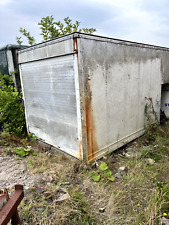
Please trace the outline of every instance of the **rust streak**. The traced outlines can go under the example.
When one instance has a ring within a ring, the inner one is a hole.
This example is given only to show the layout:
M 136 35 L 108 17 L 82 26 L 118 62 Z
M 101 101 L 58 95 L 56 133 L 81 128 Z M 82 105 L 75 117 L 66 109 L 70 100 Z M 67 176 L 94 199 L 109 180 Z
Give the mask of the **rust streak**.
M 82 160 L 83 159 L 82 150 L 82 145 L 81 141 L 78 142 L 79 146 L 79 159 Z
M 74 44 L 74 50 L 78 55 L 78 49 L 77 38 L 73 38 Z
M 86 106 L 85 108 L 86 112 L 86 124 L 87 140 L 87 150 L 88 160 L 94 160 L 95 158 L 95 154 L 98 150 L 98 147 L 95 135 L 95 127 L 94 118 L 92 110 L 91 99 L 89 96 L 86 96 L 86 102 L 85 100 Z

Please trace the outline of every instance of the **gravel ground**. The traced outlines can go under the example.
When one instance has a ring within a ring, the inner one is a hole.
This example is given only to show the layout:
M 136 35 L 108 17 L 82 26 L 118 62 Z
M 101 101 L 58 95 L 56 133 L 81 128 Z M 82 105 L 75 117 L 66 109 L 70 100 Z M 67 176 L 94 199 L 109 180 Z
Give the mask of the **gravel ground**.
M 0 187 L 10 188 L 14 187 L 15 184 L 20 184 L 24 185 L 24 189 L 27 189 L 35 184 L 39 183 L 41 181 L 42 177 L 43 176 L 38 174 L 36 175 L 32 174 L 27 168 L 26 164 L 22 158 L 22 160 L 12 157 L 0 156 Z

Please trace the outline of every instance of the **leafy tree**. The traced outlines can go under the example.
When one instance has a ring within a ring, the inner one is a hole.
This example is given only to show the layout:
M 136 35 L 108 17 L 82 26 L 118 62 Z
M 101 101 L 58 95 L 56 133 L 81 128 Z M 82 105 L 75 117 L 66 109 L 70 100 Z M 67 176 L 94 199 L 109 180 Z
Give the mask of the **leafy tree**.
M 44 16 L 38 24 L 40 28 L 41 32 L 40 35 L 42 35 L 43 39 L 43 41 L 45 41 L 53 39 L 63 35 L 70 34 L 70 33 L 78 31 L 78 32 L 82 32 L 91 34 L 95 32 L 97 30 L 94 28 L 80 28 L 80 23 L 81 22 L 77 21 L 74 23 L 72 23 L 72 20 L 68 17 L 64 18 L 64 22 L 63 23 L 60 21 L 55 22 L 54 19 L 53 15 L 50 16 L 45 17 Z M 31 33 L 29 32 L 27 32 L 26 29 L 20 28 L 20 33 L 27 38 L 29 45 L 33 45 L 36 44 L 35 38 L 29 34 Z M 16 37 L 17 41 L 18 44 L 21 45 L 23 41 L 22 41 L 21 37 Z

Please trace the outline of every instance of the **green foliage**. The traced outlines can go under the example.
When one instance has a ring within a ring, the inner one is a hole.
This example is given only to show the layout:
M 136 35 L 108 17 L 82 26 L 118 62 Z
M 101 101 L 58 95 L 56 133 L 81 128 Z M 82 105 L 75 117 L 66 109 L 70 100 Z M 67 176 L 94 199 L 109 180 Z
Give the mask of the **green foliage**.
M 24 157 L 30 154 L 31 149 L 29 148 L 17 147 L 16 150 L 15 150 L 17 155 L 21 157 Z
M 159 193 L 165 198 L 166 198 L 167 201 L 169 201 L 169 188 L 166 184 L 162 184 L 164 183 L 160 181 L 158 182 L 157 183 L 157 193 Z
M 20 45 L 21 47 L 23 42 L 21 37 L 16 36 L 16 40 L 19 45 Z
M 110 177 L 112 175 L 112 171 L 109 169 L 107 169 L 104 173 L 105 178 L 106 177 Z
M 31 139 L 33 143 L 34 142 L 37 140 L 37 136 L 34 135 L 34 137 L 33 135 Z
M 100 169 L 103 170 L 107 170 L 108 168 L 108 167 L 106 163 L 102 163 L 100 166 Z
M 100 175 L 97 173 L 93 173 L 91 176 L 93 180 L 93 181 L 98 182 L 100 179 Z
M 34 152 L 33 149 L 29 148 L 31 147 L 26 148 L 22 147 L 19 147 L 15 148 L 6 150 L 6 154 L 9 155 L 18 155 L 20 157 L 25 157 L 31 154 L 31 155 L 36 156 L 38 155 L 37 152 Z M 31 159 L 29 163 L 32 165 L 30 166 L 33 166 L 33 162 Z
M 168 212 L 169 210 L 169 187 L 167 185 L 160 181 L 158 181 L 156 185 L 157 185 L 157 189 L 155 197 L 155 201 L 157 205 L 159 210 L 163 215 L 167 216 L 166 212 Z
M 37 156 L 38 155 L 37 152 L 32 152 L 32 153 L 33 156 Z
M 19 30 L 21 34 L 22 34 L 27 38 L 28 42 L 29 45 L 33 45 L 36 44 L 35 38 L 29 34 L 31 33 L 29 32 L 27 32 L 26 29 L 20 28 L 20 30 Z M 17 37 L 17 42 L 18 44 L 22 43 L 21 37 Z
M 107 178 L 109 179 L 109 180 L 113 182 L 115 179 L 115 177 L 113 176 Z
M 108 165 L 107 168 L 104 173 L 104 177 L 105 177 L 109 180 L 113 182 L 115 179 L 115 178 L 112 174 L 112 172 L 109 168 L 108 170 Z
M 99 167 L 100 169 L 98 172 L 94 173 L 91 174 L 91 179 L 92 177 L 93 181 L 97 182 L 100 181 L 101 177 L 104 178 L 105 178 L 113 182 L 115 179 L 116 178 L 112 175 L 112 171 L 108 168 L 108 165 L 104 162 L 102 163 L 101 163 Z
M 14 87 L 12 78 L 8 75 L 4 75 L 0 74 L 0 88 L 1 86 L 0 93 L 0 123 L 3 123 L 4 129 L 4 130 L 9 132 L 13 132 L 17 134 L 22 134 L 24 131 L 25 133 L 25 117 L 23 103 L 22 98 L 22 94 L 19 92 L 14 91 Z
M 80 24 L 79 20 L 74 23 L 72 23 L 72 20 L 68 17 L 64 18 L 64 22 L 58 21 L 54 21 L 54 18 L 52 14 L 51 16 L 43 17 L 39 23 L 38 24 L 40 28 L 41 32 L 40 35 L 42 35 L 44 41 L 50 40 L 61 36 L 63 35 L 70 34 L 70 33 L 78 31 L 78 32 L 82 32 L 91 34 L 95 32 L 97 30 L 94 28 L 79 28 Z M 34 37 L 30 35 L 30 32 L 27 32 L 26 29 L 20 28 L 20 33 L 27 38 L 28 42 L 30 45 L 34 45 L 35 43 L 36 42 Z M 22 43 L 21 37 L 16 37 L 17 41 L 17 42 L 20 46 Z
M 0 134 L 0 146 L 9 146 L 10 144 L 10 134 L 7 132 L 3 132 L 1 133 Z

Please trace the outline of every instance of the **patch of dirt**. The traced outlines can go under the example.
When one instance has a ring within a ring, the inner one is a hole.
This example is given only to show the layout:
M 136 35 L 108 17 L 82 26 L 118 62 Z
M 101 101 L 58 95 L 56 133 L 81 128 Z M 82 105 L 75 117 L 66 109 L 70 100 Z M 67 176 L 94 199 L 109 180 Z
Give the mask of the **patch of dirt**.
M 1 158 L 0 156 L 0 186 L 2 187 L 11 188 L 15 186 L 13 185 L 20 184 L 24 185 L 24 189 L 27 189 L 37 183 L 41 182 L 42 176 L 38 174 L 36 175 L 32 174 L 27 168 L 26 164 L 22 158 L 22 160 L 11 157 L 6 157 L 2 156 Z

